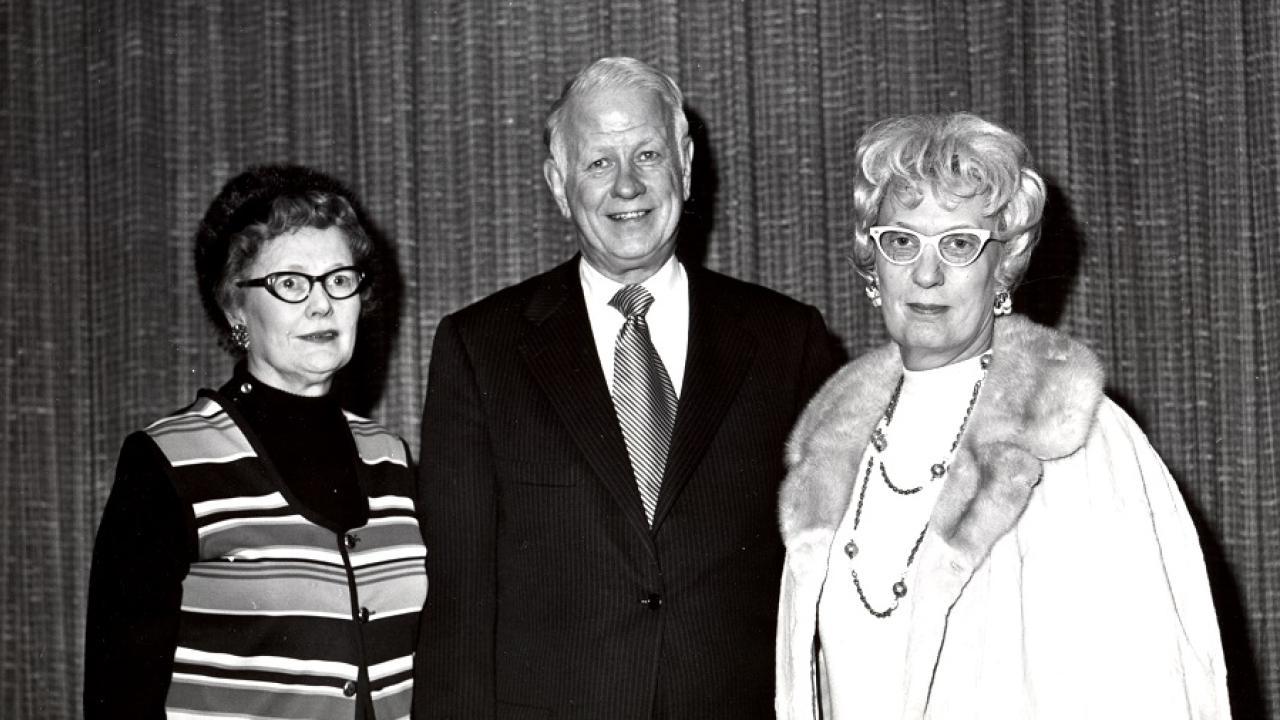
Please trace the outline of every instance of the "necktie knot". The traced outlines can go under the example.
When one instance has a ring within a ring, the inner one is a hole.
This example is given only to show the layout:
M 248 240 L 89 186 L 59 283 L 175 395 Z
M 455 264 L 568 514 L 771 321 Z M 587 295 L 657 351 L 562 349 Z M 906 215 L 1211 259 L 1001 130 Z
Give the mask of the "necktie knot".
M 608 303 L 628 319 L 644 316 L 654 301 L 653 296 L 643 286 L 636 284 L 622 286 Z

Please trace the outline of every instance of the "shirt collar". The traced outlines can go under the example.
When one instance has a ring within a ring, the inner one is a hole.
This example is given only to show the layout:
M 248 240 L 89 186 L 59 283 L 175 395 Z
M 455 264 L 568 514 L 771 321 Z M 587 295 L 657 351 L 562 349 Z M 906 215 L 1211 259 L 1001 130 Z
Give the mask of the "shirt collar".
M 579 263 L 579 275 L 584 291 L 584 295 L 588 305 L 595 304 L 607 305 L 613 297 L 624 285 L 606 276 L 589 263 L 582 257 Z M 639 284 L 652 294 L 656 304 L 676 291 L 682 268 L 676 257 L 674 254 L 651 276 Z

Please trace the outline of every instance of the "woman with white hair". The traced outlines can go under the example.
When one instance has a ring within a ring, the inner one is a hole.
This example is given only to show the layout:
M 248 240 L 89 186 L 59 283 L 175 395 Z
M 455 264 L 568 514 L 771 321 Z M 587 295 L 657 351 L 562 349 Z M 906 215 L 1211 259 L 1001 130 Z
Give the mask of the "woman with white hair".
M 1204 718 L 1229 716 L 1221 645 L 1198 537 L 1171 476 L 1136 424 L 1105 395 L 1102 364 L 1083 344 L 1011 313 L 1011 296 L 1038 238 L 1046 190 L 1018 136 L 971 113 L 891 118 L 869 128 L 856 148 L 854 256 L 869 301 L 882 312 L 892 342 L 847 364 L 810 403 L 791 436 L 780 514 L 787 551 L 778 624 L 776 709 L 779 718 Z

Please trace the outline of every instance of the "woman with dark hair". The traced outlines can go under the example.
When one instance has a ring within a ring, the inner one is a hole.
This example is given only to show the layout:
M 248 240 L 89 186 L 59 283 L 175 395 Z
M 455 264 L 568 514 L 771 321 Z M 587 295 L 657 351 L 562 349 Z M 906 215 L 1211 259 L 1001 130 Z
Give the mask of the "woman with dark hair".
M 193 404 L 127 437 L 96 540 L 90 581 L 86 644 L 85 711 L 87 717 L 400 718 L 409 716 L 418 615 L 426 595 L 425 552 L 416 518 L 408 450 L 401 439 L 370 420 L 343 411 L 331 390 L 335 374 L 352 358 L 360 316 L 376 306 L 370 272 L 379 260 L 346 188 L 328 176 L 296 165 L 249 169 L 226 184 L 211 204 L 196 235 L 196 268 L 203 305 L 226 345 L 240 360 L 220 390 L 201 390 Z
M 892 118 L 873 125 L 857 143 L 854 190 L 854 258 L 869 300 L 881 312 L 892 342 L 849 363 L 810 402 L 790 437 L 780 511 L 786 554 L 778 623 L 776 707 L 778 718 L 1228 718 L 1223 656 L 1201 551 L 1185 505 L 1171 476 L 1136 424 L 1104 394 L 1103 366 L 1092 352 L 1067 336 L 1013 314 L 1011 296 L 1038 239 L 1046 189 L 1018 136 L 970 113 Z

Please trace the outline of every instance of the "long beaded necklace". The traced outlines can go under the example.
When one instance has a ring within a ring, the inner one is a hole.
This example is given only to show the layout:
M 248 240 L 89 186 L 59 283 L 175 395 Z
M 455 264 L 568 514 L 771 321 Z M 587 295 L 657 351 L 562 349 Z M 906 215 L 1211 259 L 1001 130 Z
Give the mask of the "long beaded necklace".
M 890 490 L 900 495 L 911 495 L 923 489 L 928 483 L 913 488 L 905 489 L 894 484 L 887 473 L 881 455 L 888 446 L 886 431 L 892 420 L 903 385 L 904 378 L 900 377 L 884 413 L 872 434 L 871 442 L 875 451 L 868 460 L 862 480 L 853 523 L 853 533 L 858 529 L 873 468 L 878 465 L 881 477 Z M 892 605 L 884 610 L 876 610 L 867 599 L 856 569 L 851 566 L 850 570 L 856 592 L 864 608 L 875 618 L 888 618 L 899 606 L 902 599 L 908 593 L 905 578 L 928 530 L 927 521 L 910 549 L 905 566 L 897 581 L 891 587 L 894 598 Z M 975 384 L 962 421 L 949 450 L 947 458 L 931 465 L 929 482 L 936 482 L 947 475 L 950 460 L 958 447 L 981 390 L 991 358 L 990 351 L 980 359 L 982 375 Z M 860 551 L 855 540 L 851 538 L 844 547 L 845 554 L 852 560 Z

